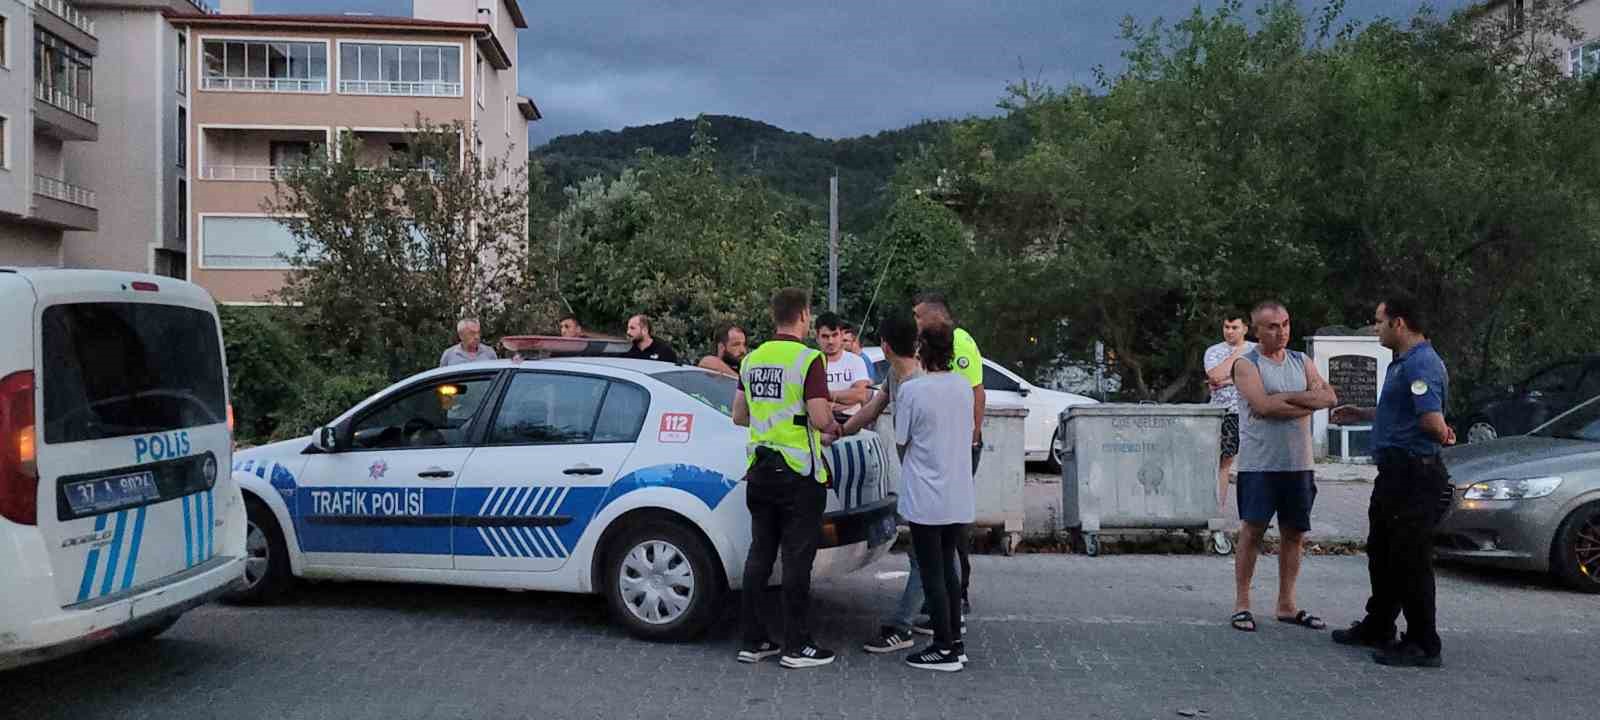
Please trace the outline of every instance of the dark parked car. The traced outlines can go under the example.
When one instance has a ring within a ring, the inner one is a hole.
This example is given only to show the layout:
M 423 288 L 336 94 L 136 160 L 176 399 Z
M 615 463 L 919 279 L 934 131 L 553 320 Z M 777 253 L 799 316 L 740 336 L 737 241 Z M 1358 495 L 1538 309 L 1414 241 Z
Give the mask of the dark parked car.
M 1600 394 L 1600 354 L 1591 354 L 1545 366 L 1519 383 L 1486 394 L 1473 403 L 1474 410 L 1464 426 L 1458 426 L 1458 433 L 1467 443 L 1477 443 L 1501 437 L 1523 435 L 1585 401 Z

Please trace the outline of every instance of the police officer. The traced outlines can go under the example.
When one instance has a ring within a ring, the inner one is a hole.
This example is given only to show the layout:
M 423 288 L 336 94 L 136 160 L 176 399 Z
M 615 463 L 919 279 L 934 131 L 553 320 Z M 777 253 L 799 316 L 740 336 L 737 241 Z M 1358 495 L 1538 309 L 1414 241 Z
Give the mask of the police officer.
M 822 447 L 843 432 L 832 415 L 823 354 L 803 344 L 812 324 L 808 291 L 790 288 L 778 291 L 770 301 L 776 336 L 749 353 L 741 364 L 739 391 L 734 400 L 734 422 L 750 428 L 749 465 L 745 479 L 752 538 L 744 570 L 741 612 L 743 643 L 737 660 L 750 664 L 782 653 L 780 664 L 787 668 L 817 667 L 834 662 L 834 653 L 816 646 L 806 631 L 811 573 L 820 538 L 828 471 L 822 456 Z M 758 601 L 770 576 L 780 547 L 782 551 L 783 648 L 770 641 L 760 621 Z
M 1342 406 L 1333 410 L 1332 421 L 1339 424 L 1372 423 L 1373 446 L 1378 466 L 1369 512 L 1368 556 L 1371 591 L 1364 619 L 1332 634 L 1335 643 L 1376 647 L 1375 660 L 1384 666 L 1441 667 L 1441 642 L 1437 632 L 1435 582 L 1432 564 L 1432 532 L 1453 499 L 1453 489 L 1439 455 L 1442 446 L 1454 444 L 1456 438 L 1444 419 L 1448 378 L 1445 366 L 1426 338 L 1426 324 L 1420 308 L 1411 297 L 1392 295 L 1376 308 L 1376 321 L 1381 343 L 1395 353 L 1375 409 Z M 1401 642 L 1395 644 L 1396 619 L 1403 611 L 1408 628 Z

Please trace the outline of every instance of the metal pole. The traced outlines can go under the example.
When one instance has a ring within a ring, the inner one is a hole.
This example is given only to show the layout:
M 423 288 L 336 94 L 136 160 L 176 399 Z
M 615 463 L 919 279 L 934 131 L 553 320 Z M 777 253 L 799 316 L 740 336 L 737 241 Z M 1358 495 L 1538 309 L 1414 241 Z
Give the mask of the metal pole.
M 1106 400 L 1106 394 L 1104 388 L 1104 349 L 1103 342 L 1097 340 L 1095 343 L 1095 390 L 1097 399 L 1103 402 Z
M 829 232 L 829 283 L 828 306 L 830 311 L 837 311 L 838 307 L 838 178 L 836 173 L 830 180 L 830 209 Z

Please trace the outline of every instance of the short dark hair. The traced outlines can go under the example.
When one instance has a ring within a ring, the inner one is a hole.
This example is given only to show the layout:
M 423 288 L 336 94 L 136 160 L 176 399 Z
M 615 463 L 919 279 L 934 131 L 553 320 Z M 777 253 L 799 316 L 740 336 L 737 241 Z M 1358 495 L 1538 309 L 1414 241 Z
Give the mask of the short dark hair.
M 919 333 L 918 340 L 917 355 L 924 369 L 929 372 L 949 371 L 954 354 L 953 341 L 954 343 L 953 328 L 943 323 L 932 323 Z
M 842 321 L 839 327 L 840 333 L 857 334 L 857 330 L 853 324 L 847 321 Z
M 726 345 L 730 340 L 731 332 L 737 330 L 748 337 L 748 332 L 742 327 L 735 323 L 720 323 L 715 330 L 714 341 Z
M 800 288 L 785 288 L 777 291 L 771 298 L 772 319 L 777 326 L 791 325 L 800 321 L 801 317 L 810 307 L 810 292 Z
M 884 311 L 879 319 L 878 330 L 881 343 L 897 355 L 908 358 L 915 357 L 917 345 L 917 326 L 909 310 L 901 308 Z
M 575 313 L 571 312 L 564 312 L 558 318 L 558 324 L 570 320 L 581 325 L 581 323 Z
M 838 330 L 848 329 L 848 324 L 837 313 L 829 311 L 824 313 L 817 317 L 815 324 L 819 331 L 823 329 Z
M 925 304 L 935 306 L 947 314 L 951 313 L 950 305 L 945 294 L 938 291 L 925 291 L 915 295 L 912 306 Z
M 1427 319 L 1414 296 L 1402 293 L 1395 293 L 1386 296 L 1382 302 L 1387 316 L 1390 320 L 1403 319 L 1409 329 L 1421 335 L 1427 335 Z
M 652 333 L 654 332 L 652 319 L 647 315 L 643 314 L 639 314 L 634 316 L 639 322 L 643 329 L 647 332 Z
M 1247 313 L 1244 313 L 1235 308 L 1226 309 L 1222 314 L 1222 319 L 1224 323 L 1237 321 L 1248 326 L 1251 321 Z

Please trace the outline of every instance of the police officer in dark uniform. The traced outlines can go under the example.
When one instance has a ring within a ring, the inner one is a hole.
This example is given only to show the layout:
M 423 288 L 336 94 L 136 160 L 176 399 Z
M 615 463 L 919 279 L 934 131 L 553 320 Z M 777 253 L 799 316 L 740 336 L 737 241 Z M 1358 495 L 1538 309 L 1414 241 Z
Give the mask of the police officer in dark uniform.
M 1376 321 L 1381 343 L 1395 353 L 1375 408 L 1335 407 L 1331 421 L 1341 424 L 1372 423 L 1373 446 L 1378 468 L 1369 510 L 1368 556 L 1371 591 L 1364 618 L 1347 629 L 1333 631 L 1334 642 L 1376 648 L 1375 661 L 1386 666 L 1441 667 L 1441 643 L 1437 632 L 1435 579 L 1432 565 L 1434 529 L 1453 499 L 1453 489 L 1439 455 L 1442 446 L 1454 444 L 1455 436 L 1444 420 L 1448 377 L 1445 365 L 1426 338 L 1425 319 L 1413 298 L 1392 295 L 1376 308 Z M 1394 642 L 1397 618 L 1403 611 L 1408 629 L 1398 644 Z

